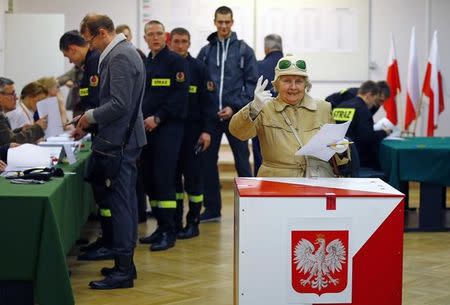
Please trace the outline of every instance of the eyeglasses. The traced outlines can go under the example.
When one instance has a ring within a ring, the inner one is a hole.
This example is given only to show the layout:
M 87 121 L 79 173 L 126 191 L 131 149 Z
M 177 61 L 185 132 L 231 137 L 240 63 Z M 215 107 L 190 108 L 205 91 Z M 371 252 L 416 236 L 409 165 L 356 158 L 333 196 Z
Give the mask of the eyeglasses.
M 89 40 L 85 39 L 86 43 L 91 44 L 92 42 L 99 34 L 98 33 L 94 35 Z
M 289 68 L 293 65 L 299 69 L 306 72 L 306 64 L 304 60 L 298 60 L 295 62 L 291 62 L 290 60 L 284 59 L 285 60 L 281 60 L 278 64 L 278 69 L 283 70 L 285 70 Z
M 17 99 L 17 95 L 16 92 L 9 93 L 1 92 L 0 93 L 2 95 L 7 96 L 11 96 L 15 98 L 16 99 Z

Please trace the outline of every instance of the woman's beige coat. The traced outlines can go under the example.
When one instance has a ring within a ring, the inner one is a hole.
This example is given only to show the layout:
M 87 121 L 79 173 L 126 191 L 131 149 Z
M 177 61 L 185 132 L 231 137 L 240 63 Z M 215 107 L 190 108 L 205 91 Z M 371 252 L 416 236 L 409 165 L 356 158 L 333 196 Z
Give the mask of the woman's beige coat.
M 261 168 L 259 169 L 258 176 L 265 177 L 303 177 L 305 173 L 306 161 L 303 156 L 295 156 L 295 152 L 299 149 L 299 145 L 296 139 L 281 113 L 284 110 L 298 134 L 303 145 L 304 145 L 318 132 L 322 125 L 329 123 L 334 123 L 331 114 L 331 104 L 322 100 L 316 100 L 306 94 L 304 97 L 297 105 L 290 105 L 280 100 L 278 97 L 267 103 L 254 121 L 250 117 L 250 103 L 243 108 L 232 117 L 229 127 L 230 132 L 239 139 L 246 140 L 258 135 L 260 143 L 263 162 Z

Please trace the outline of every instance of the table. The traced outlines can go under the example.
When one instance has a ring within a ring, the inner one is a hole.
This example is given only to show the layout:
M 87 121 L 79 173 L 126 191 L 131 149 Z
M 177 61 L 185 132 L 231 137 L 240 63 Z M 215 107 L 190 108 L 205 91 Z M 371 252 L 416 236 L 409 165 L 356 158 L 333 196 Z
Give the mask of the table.
M 410 229 L 424 231 L 433 231 L 450 230 L 450 228 L 447 224 L 450 218 L 445 207 L 445 198 L 446 186 L 450 185 L 450 137 L 434 137 L 430 138 L 422 137 L 416 137 L 414 138 L 405 138 L 405 140 L 391 140 L 387 139 L 383 140 L 380 146 L 380 161 L 382 169 L 387 176 L 389 184 L 398 189 L 404 190 L 404 183 L 410 181 L 416 181 L 420 182 L 420 205 L 418 213 L 418 219 L 416 228 L 411 227 Z
M 75 164 L 62 166 L 65 172 L 73 172 L 75 175 L 66 175 L 62 178 L 53 178 L 53 180 L 41 185 L 15 185 L 0 176 L 0 243 L 1 247 L 0 256 L 0 280 L 33 280 L 35 303 L 42 305 L 74 305 L 74 300 L 66 262 L 66 256 L 80 235 L 81 228 L 94 206 L 94 202 L 90 186 L 83 179 L 85 164 L 90 153 L 82 150 L 77 156 L 78 160 Z

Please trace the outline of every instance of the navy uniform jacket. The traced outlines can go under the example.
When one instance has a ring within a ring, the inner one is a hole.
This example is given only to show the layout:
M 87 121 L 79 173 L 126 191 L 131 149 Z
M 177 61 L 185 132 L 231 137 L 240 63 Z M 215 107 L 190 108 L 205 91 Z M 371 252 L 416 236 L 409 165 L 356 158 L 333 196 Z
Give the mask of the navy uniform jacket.
M 79 90 L 81 109 L 83 112 L 89 109 L 95 108 L 99 106 L 99 83 L 98 66 L 100 54 L 96 51 L 89 50 L 86 55 L 85 61 L 83 67 L 83 77 L 80 83 Z
M 257 63 L 253 49 L 242 40 L 238 40 L 235 32 L 231 33 L 230 37 L 222 41 L 217 38 L 217 31 L 208 36 L 209 44 L 205 46 L 201 49 L 197 58 L 202 61 L 208 66 L 208 70 L 216 86 L 216 104 L 222 108 L 227 107 L 232 108 L 234 113 L 238 112 L 240 109 L 252 100 L 258 76 Z M 222 76 L 222 60 L 225 55 L 224 72 Z M 222 83 L 222 91 L 220 88 Z
M 354 98 L 340 103 L 338 107 L 333 110 L 333 117 L 338 124 L 350 120 L 352 121 L 347 132 L 346 136 L 355 142 L 360 158 L 361 167 L 369 167 L 375 169 L 379 169 L 379 147 L 381 140 L 387 136 L 386 132 L 384 130 L 374 131 L 373 128 L 374 123 L 372 115 L 363 99 L 358 96 Z
M 217 105 L 214 101 L 214 93 L 216 89 L 214 83 L 209 75 L 206 65 L 204 63 L 188 54 L 186 58 L 188 65 L 189 93 L 189 103 L 187 119 L 189 121 L 201 122 L 202 131 L 211 133 L 211 125 L 217 116 L 218 109 Z
M 338 92 L 332 94 L 326 97 L 325 100 L 331 103 L 332 107 L 332 109 L 336 108 L 339 104 L 345 101 L 347 101 L 356 97 L 358 92 L 359 88 L 355 87 L 351 87 L 353 88 L 344 89 Z M 373 106 L 370 110 L 373 116 L 378 110 L 380 106 Z
M 259 75 L 263 75 L 264 79 L 268 79 L 269 81 L 266 90 L 272 90 L 272 83 L 270 83 L 274 80 L 275 72 L 274 70 L 277 64 L 279 59 L 283 58 L 283 53 L 280 51 L 273 51 L 268 54 L 267 54 L 263 60 L 259 61 L 258 62 L 258 69 Z
M 161 123 L 170 120 L 183 120 L 187 118 L 188 102 L 188 92 L 187 63 L 185 59 L 176 53 L 171 51 L 166 46 L 153 58 L 150 52 L 146 62 L 146 90 L 142 109 L 144 118 L 154 115 L 160 118 Z

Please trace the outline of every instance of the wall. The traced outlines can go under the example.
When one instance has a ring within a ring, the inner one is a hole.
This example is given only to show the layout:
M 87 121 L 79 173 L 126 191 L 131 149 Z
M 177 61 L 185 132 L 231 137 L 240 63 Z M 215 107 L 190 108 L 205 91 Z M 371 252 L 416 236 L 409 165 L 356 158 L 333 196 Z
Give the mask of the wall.
M 448 34 L 446 32 L 450 26 L 450 19 L 446 16 L 450 10 L 450 1 L 446 0 L 371 0 L 369 12 L 370 43 L 369 50 L 369 59 L 375 68 L 369 71 L 367 77 L 376 80 L 385 79 L 389 49 L 389 33 L 393 31 L 396 41 L 397 53 L 403 90 L 399 99 L 399 111 L 403 116 L 405 96 L 410 34 L 412 25 L 416 25 L 416 39 L 419 63 L 420 83 L 422 83 L 432 33 L 435 28 L 439 31 L 439 48 L 441 63 L 445 78 L 446 88 L 450 88 L 450 42 L 447 38 Z M 138 19 L 138 1 L 106 0 L 91 1 L 83 0 L 76 1 L 77 5 L 73 6 L 74 2 L 66 0 L 55 1 L 49 0 L 15 0 L 14 7 L 16 13 L 64 13 L 66 17 L 66 29 L 78 28 L 79 21 L 87 12 L 94 11 L 103 12 L 111 16 L 116 23 L 128 23 L 133 29 L 134 33 L 137 33 Z M 360 82 L 317 81 L 313 81 L 313 88 L 311 94 L 316 97 L 324 97 L 330 93 L 337 91 L 348 86 L 358 86 Z M 436 134 L 450 136 L 450 98 L 447 92 L 447 110 L 441 115 L 439 128 Z M 255 0 L 258 5 L 264 5 L 265 0 Z M 202 22 L 211 23 L 211 18 Z M 227 5 L 227 0 L 221 2 Z M 377 116 L 382 116 L 382 110 Z
M 5 10 L 7 9 L 7 5 L 6 0 L 0 0 L 0 76 L 3 76 L 4 72 L 4 62 L 5 34 Z

